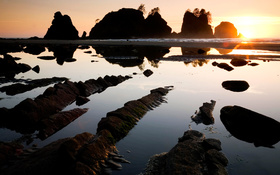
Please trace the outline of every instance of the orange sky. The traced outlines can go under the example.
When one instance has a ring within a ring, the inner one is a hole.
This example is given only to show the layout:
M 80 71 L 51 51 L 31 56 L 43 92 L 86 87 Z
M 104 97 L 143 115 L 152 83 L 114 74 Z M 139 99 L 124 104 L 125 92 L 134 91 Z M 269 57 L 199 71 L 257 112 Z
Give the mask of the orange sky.
M 102 19 L 109 11 L 116 11 L 122 7 L 131 8 L 137 8 L 141 3 L 145 4 L 146 10 L 148 12 L 155 7 L 159 7 L 162 17 L 167 21 L 169 26 L 176 32 L 180 32 L 180 30 L 184 13 L 187 9 L 204 8 L 212 13 L 213 21 L 212 25 L 216 26 L 222 21 L 229 21 L 233 23 L 240 32 L 249 37 L 266 38 L 276 37 L 280 38 L 280 9 L 280 0 L 249 0 L 245 1 L 237 0 L 233 2 L 222 0 L 172 0 L 174 1 L 166 0 L 144 0 L 140 1 L 136 0 L 81 0 L 77 1 L 71 0 L 50 0 L 46 1 L 30 0 L 0 0 L 0 37 L 29 37 L 34 36 L 43 37 L 50 26 L 55 12 L 60 11 L 64 14 L 68 14 L 71 18 L 74 25 L 77 29 L 80 35 L 85 31 L 88 33 L 95 24 L 95 19 Z

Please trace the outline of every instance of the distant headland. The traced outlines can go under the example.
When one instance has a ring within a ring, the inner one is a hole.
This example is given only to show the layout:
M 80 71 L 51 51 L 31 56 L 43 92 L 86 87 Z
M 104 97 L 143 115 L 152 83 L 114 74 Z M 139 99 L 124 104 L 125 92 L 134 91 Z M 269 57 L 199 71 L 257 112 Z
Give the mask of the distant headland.
M 172 32 L 172 29 L 162 17 L 160 14 L 160 9 L 157 7 L 151 10 L 148 14 L 147 18 L 144 17 L 145 12 L 145 8 L 143 4 L 141 4 L 138 9 L 127 8 L 123 8 L 117 11 L 113 11 L 106 14 L 102 20 L 97 21 L 95 25 L 91 30 L 88 36 L 85 30 L 80 38 L 79 33 L 72 23 L 70 16 L 64 15 L 59 11 L 55 13 L 52 23 L 43 39 L 69 40 L 82 39 L 121 39 L 144 38 L 238 38 L 243 35 L 238 34 L 237 30 L 233 24 L 229 22 L 221 22 L 218 26 L 214 28 L 214 33 L 211 24 L 211 13 L 206 11 L 205 9 L 199 9 L 197 8 L 192 11 L 188 9 L 184 15 L 180 33 Z

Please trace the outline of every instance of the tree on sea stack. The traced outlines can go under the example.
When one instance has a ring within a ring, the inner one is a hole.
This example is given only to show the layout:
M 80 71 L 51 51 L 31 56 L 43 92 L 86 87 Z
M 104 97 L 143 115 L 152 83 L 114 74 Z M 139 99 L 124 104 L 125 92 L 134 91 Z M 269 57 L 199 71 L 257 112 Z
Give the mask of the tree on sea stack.
M 78 32 L 74 25 L 72 23 L 71 18 L 67 15 L 62 15 L 60 11 L 59 11 L 54 14 L 54 18 L 51 25 L 46 34 L 44 37 L 44 39 L 65 39 L 79 39 Z

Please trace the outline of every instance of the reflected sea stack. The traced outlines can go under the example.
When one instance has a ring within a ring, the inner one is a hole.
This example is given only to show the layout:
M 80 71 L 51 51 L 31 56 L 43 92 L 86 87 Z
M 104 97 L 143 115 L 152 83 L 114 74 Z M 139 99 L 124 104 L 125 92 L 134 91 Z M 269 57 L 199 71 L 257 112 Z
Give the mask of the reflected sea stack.
M 235 92 L 241 92 L 245 91 L 249 88 L 249 84 L 245 81 L 241 80 L 231 80 L 227 81 L 224 81 L 222 84 L 223 88 L 226 88 L 224 89 L 229 90 Z
M 220 118 L 222 122 L 228 131 L 236 138 L 246 142 L 253 143 L 256 147 L 261 146 L 272 148 L 274 144 L 278 143 L 280 140 L 280 123 L 273 119 L 258 113 L 242 107 L 238 106 L 226 106 L 221 109 L 221 113 Z

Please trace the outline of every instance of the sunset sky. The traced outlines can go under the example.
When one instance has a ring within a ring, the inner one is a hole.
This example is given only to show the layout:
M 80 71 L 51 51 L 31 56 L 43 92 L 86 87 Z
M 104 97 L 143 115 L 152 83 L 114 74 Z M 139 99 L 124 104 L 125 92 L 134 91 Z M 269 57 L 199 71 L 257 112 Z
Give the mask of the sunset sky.
M 215 27 L 222 21 L 227 21 L 232 22 L 241 33 L 248 37 L 259 38 L 280 38 L 280 0 L 248 0 L 244 1 L 238 0 L 233 1 L 217 0 L 152 0 L 101 0 L 53 0 L 42 1 L 34 0 L 0 0 L 0 37 L 7 38 L 29 37 L 34 36 L 43 37 L 50 26 L 53 19 L 53 16 L 56 11 L 61 11 L 62 14 L 66 14 L 70 16 L 74 25 L 78 29 L 80 37 L 84 30 L 88 33 L 95 24 L 96 19 L 101 19 L 109 12 L 118 10 L 123 7 L 128 8 L 138 8 L 140 4 L 145 4 L 147 14 L 152 8 L 159 7 L 163 18 L 167 21 L 169 26 L 176 32 L 180 32 L 183 16 L 187 9 L 203 8 L 212 13 L 213 22 L 211 26 Z

